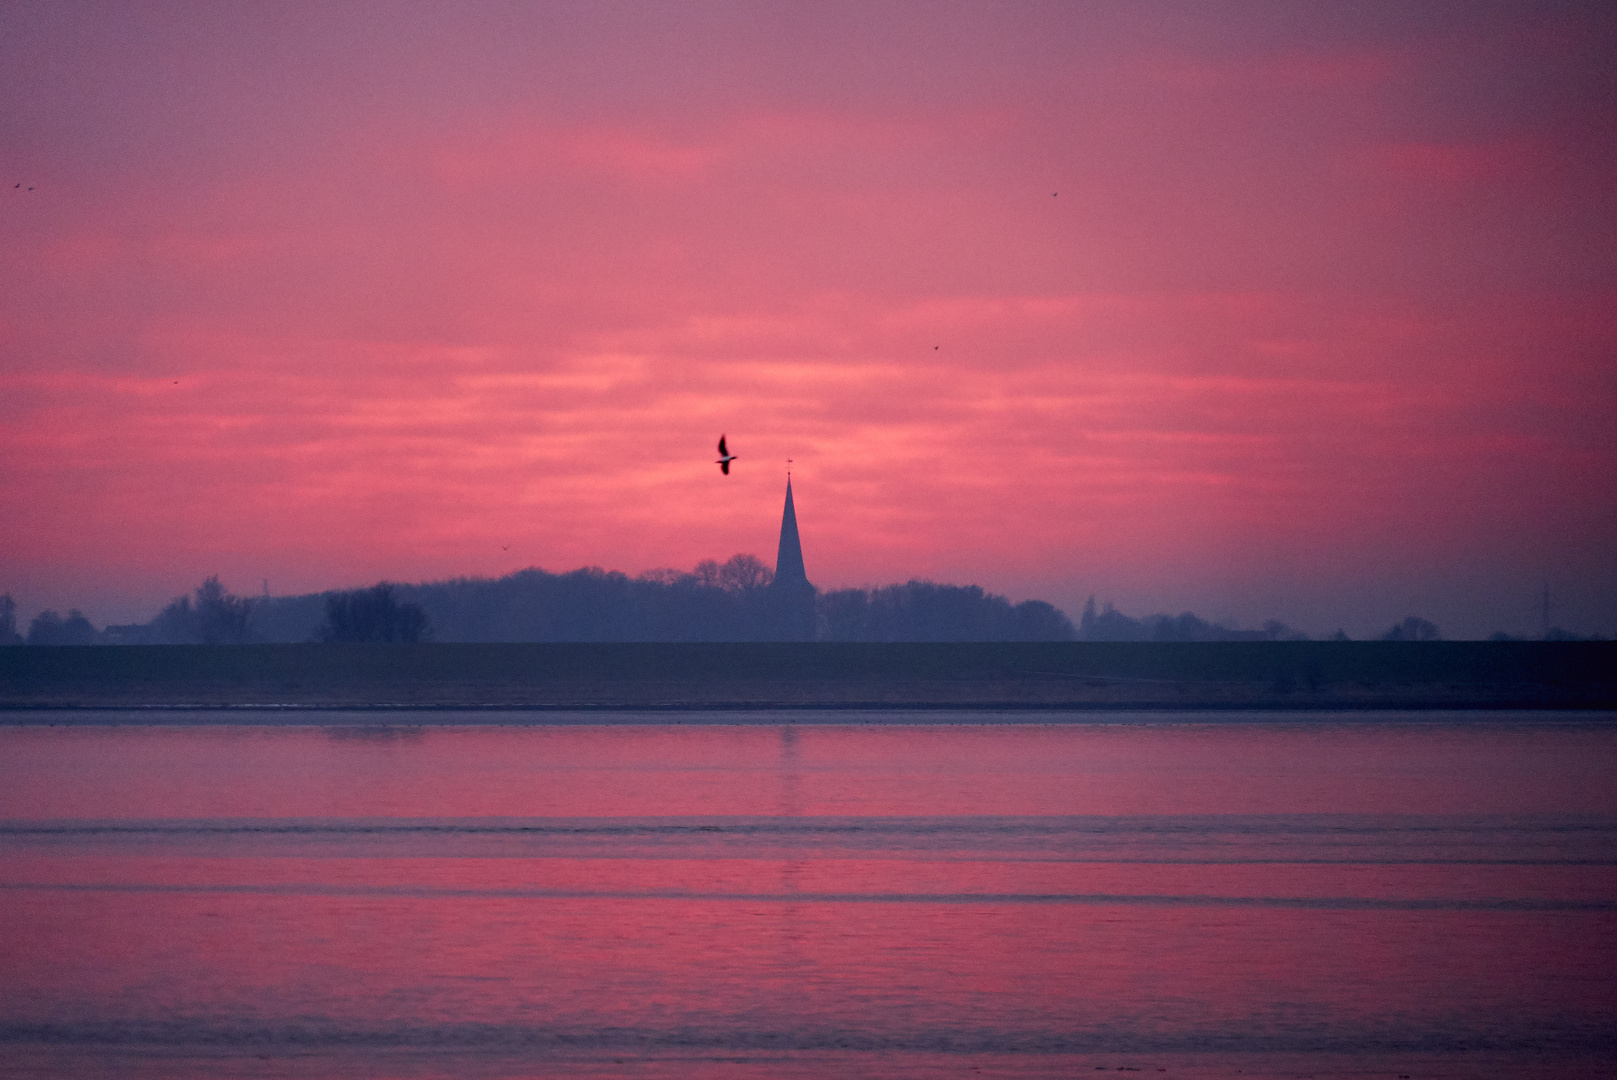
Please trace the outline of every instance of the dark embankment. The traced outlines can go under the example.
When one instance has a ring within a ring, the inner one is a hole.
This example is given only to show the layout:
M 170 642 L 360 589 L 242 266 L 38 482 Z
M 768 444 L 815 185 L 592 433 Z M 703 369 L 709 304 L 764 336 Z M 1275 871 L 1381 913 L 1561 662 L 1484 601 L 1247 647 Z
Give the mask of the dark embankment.
M 1232 643 L 1052 643 L 442 644 L 40 647 L 0 648 L 0 708 L 175 706 L 407 706 L 551 708 L 901 707 L 1172 708 L 1617 708 L 1617 642 L 1236 642 Z

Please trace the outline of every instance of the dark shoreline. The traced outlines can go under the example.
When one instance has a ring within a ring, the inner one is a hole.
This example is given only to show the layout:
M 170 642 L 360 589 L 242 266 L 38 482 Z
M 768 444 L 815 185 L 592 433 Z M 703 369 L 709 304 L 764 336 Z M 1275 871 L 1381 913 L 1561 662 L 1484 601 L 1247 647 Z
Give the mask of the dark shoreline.
M 15 722 L 8 718 L 20 714 L 99 714 L 103 713 L 170 714 L 224 713 L 245 716 L 297 715 L 302 713 L 479 714 L 590 714 L 783 713 L 859 713 L 1044 714 L 1081 716 L 1111 714 L 1252 714 L 1324 713 L 1353 714 L 1428 712 L 1501 713 L 1617 713 L 1617 705 L 1606 702 L 1545 705 L 1529 702 L 1489 701 L 1478 704 L 1434 704 L 1423 698 L 1368 703 L 1326 704 L 1262 702 L 1224 703 L 1141 702 L 1122 704 L 1043 704 L 1019 702 L 971 702 L 960 704 L 932 702 L 848 702 L 820 703 L 752 701 L 711 703 L 677 702 L 638 704 L 546 703 L 489 704 L 475 703 L 245 703 L 231 704 L 193 703 L 0 705 L 0 725 Z
M 1341 712 L 1440 710 L 1617 710 L 1617 643 L 1613 642 L 1224 642 L 1218 643 L 743 643 L 739 644 L 635 643 L 15 647 L 0 650 L 0 725 L 21 711 L 214 710 L 266 715 L 314 709 L 359 712 L 632 712 L 666 716 L 690 712 L 927 711 L 1082 714 L 1157 712 Z
M 126 710 L 110 709 L 10 710 L 0 713 L 0 731 L 51 729 L 171 729 L 194 728 L 271 729 L 309 728 L 385 736 L 435 729 L 631 727 L 978 727 L 1255 726 L 1342 725 L 1362 727 L 1428 725 L 1579 727 L 1617 723 L 1617 710 L 1117 710 L 969 710 L 947 709 L 631 710 L 463 710 L 323 709 L 311 707 L 288 710 Z

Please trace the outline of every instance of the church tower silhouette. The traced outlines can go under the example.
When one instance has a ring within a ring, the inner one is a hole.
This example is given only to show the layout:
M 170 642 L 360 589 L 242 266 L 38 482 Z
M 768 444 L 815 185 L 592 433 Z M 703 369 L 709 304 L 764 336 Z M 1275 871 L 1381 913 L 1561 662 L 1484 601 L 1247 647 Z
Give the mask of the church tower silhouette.
M 790 475 L 788 481 L 774 579 L 777 585 L 808 585 L 796 517 Z
M 807 580 L 796 515 L 790 474 L 788 478 L 775 573 L 769 592 L 769 637 L 776 640 L 812 640 L 815 636 L 815 587 Z

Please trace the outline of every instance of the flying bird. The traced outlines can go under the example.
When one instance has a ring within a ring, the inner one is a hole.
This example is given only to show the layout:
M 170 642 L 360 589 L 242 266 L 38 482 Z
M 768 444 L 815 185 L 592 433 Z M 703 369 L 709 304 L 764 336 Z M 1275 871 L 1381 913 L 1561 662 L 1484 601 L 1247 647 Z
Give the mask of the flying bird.
M 718 451 L 721 456 L 716 463 L 720 465 L 721 471 L 724 475 L 728 475 L 731 461 L 736 460 L 736 456 L 729 453 L 727 449 L 725 436 L 721 434 L 721 437 L 718 444 Z

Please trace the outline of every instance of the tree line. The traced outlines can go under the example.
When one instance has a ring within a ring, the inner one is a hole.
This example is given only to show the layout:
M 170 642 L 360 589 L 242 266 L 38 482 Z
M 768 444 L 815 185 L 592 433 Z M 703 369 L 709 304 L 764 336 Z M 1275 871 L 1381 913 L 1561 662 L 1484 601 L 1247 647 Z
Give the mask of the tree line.
M 1305 641 L 1308 636 L 1272 619 L 1257 630 L 1235 628 L 1188 613 L 1131 617 L 1090 598 L 1075 625 L 1059 608 L 1038 599 L 1016 603 L 980 588 L 917 580 L 879 587 L 805 591 L 773 588 L 773 574 L 758 557 L 742 554 L 725 561 L 705 560 L 690 571 L 656 570 L 634 576 L 593 567 L 555 574 L 534 567 L 498 578 L 464 578 L 410 585 L 382 582 L 372 587 L 283 597 L 234 596 L 212 575 L 190 594 L 176 598 L 147 623 L 96 628 L 81 611 L 42 611 L 21 634 L 12 597 L 0 594 L 0 645 L 185 644 L 324 641 L 329 642 L 733 641 L 817 639 L 831 641 Z M 1411 615 L 1377 636 L 1385 641 L 1430 641 L 1442 638 L 1437 625 Z M 1557 629 L 1550 638 L 1570 641 L 1574 636 Z M 1331 639 L 1348 640 L 1340 629 Z
M 1209 622 L 1188 611 L 1175 616 L 1160 613 L 1139 618 L 1130 617 L 1119 612 L 1109 603 L 1097 609 L 1095 598 L 1091 596 L 1080 616 L 1077 632 L 1078 640 L 1182 642 L 1211 641 L 1307 641 L 1309 636 L 1277 620 L 1268 620 L 1259 629 L 1239 629 L 1217 622 Z M 1382 641 L 1441 641 L 1441 633 L 1437 625 L 1423 618 L 1408 616 L 1376 637 Z M 1340 628 L 1326 640 L 1351 640 Z
M 497 579 L 465 578 L 411 585 L 382 582 L 370 588 L 281 597 L 242 597 L 231 594 L 214 575 L 188 595 L 176 598 L 147 623 L 96 629 L 81 612 L 42 612 L 27 630 L 26 643 L 38 645 L 384 641 L 518 642 L 523 641 L 727 641 L 816 639 L 850 641 L 1072 640 L 1073 623 L 1055 606 L 1035 600 L 1018 603 L 979 588 L 918 581 L 867 589 L 774 588 L 772 571 L 756 556 L 741 553 L 724 562 L 705 560 L 689 571 L 657 570 L 634 576 L 592 567 L 556 574 L 532 567 Z M 0 603 L 0 642 L 23 643 L 15 625 L 15 606 L 7 596 Z

